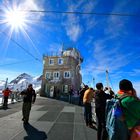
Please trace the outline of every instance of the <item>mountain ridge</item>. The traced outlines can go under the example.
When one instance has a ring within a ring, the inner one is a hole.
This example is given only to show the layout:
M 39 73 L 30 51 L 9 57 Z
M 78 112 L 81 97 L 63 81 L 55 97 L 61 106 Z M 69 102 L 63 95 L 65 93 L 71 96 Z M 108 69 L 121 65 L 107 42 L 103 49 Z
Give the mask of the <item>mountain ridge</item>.
M 39 90 L 41 88 L 42 76 L 42 75 L 34 77 L 26 73 L 22 73 L 14 79 L 9 82 L 8 81 L 7 87 L 8 87 L 12 90 L 17 90 L 17 89 L 21 91 L 22 90 L 23 90 L 28 87 L 28 84 L 32 84 L 34 89 L 37 90 Z M 5 83 L 7 82 L 0 81 L 0 90 L 3 90 L 5 87 Z
M 33 77 L 32 76 L 26 73 L 23 73 L 21 74 L 15 78 L 16 79 L 11 80 L 10 84 L 13 84 L 11 83 L 16 84 L 22 79 L 25 78 L 25 79 L 29 79 Z

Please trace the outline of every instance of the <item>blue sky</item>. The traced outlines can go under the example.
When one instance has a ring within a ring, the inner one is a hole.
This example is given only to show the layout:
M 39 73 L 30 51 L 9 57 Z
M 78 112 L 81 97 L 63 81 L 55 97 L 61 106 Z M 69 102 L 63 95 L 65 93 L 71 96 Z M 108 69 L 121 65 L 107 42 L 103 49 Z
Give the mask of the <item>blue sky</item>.
M 70 46 L 75 46 L 80 52 L 84 59 L 81 70 L 83 78 L 83 82 L 92 86 L 94 82 L 103 82 L 106 87 L 106 68 L 109 72 L 109 84 L 116 92 L 118 88 L 118 84 L 120 80 L 126 78 L 132 81 L 137 91 L 140 92 L 140 54 L 140 27 L 139 29 L 140 21 L 140 1 L 138 0 L 74 0 L 26 0 L 22 1 L 18 0 L 13 1 L 11 0 L 6 0 L 4 1 L 0 1 L 0 22 L 0 53 L 1 51 L 0 60 L 0 80 L 8 78 L 11 80 L 20 74 L 25 72 L 34 76 L 41 75 L 42 73 L 42 58 L 43 54 L 50 54 L 53 52 L 57 53 L 61 51 L 63 43 Z M 62 14 L 58 13 L 26 12 L 26 25 L 19 29 L 15 29 L 11 30 L 11 26 L 8 24 L 3 22 L 5 17 L 5 11 L 12 8 L 14 6 L 26 11 L 31 10 L 74 12 L 101 13 L 115 13 L 135 15 L 138 16 L 114 16 L 87 14 Z M 21 47 L 17 46 L 12 40 L 16 41 Z M 33 55 L 33 58 L 30 54 L 26 53 L 26 50 Z M 95 81 L 92 81 L 94 77 Z

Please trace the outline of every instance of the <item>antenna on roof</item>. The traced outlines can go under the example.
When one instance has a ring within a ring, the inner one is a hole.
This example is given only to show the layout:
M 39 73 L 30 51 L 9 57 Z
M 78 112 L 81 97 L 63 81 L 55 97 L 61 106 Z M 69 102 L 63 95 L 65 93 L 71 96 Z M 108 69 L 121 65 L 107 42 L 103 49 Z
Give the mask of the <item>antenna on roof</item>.
M 64 43 L 62 43 L 62 45 L 61 56 L 63 55 L 64 47 Z
M 8 78 L 6 78 L 5 85 L 5 90 L 7 88 L 8 82 Z
M 108 74 L 108 70 L 106 68 L 106 77 L 107 87 L 109 87 L 109 79 Z

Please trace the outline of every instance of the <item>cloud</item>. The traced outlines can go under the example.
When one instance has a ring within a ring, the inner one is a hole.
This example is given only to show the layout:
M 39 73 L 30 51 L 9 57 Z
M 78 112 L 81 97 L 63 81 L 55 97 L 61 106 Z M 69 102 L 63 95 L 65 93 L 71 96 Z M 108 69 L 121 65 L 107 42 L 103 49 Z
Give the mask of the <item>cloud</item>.
M 44 1 L 43 0 L 38 2 L 37 0 L 29 0 L 19 1 L 21 2 L 17 1 L 11 1 L 5 0 L 4 2 L 3 0 L 3 5 L 1 7 L 5 6 L 6 4 L 6 8 L 9 9 L 13 8 L 14 9 L 15 8 L 19 10 L 24 10 L 22 11 L 26 10 L 24 11 L 28 10 L 26 11 L 31 10 L 35 10 L 36 11 L 45 9 L 43 8 L 44 4 Z M 44 14 L 40 12 L 36 14 L 35 12 L 35 15 L 36 19 L 40 19 Z M 27 16 L 31 18 L 33 14 L 34 13 L 28 13 L 28 15 Z
M 81 36 L 83 32 L 88 31 L 91 29 L 93 29 L 98 22 L 96 22 L 95 18 L 94 20 L 92 15 L 82 15 L 74 14 L 71 14 L 67 15 L 66 23 L 64 24 L 65 26 L 66 33 L 67 35 L 71 40 L 75 42 L 78 41 L 78 40 Z M 87 1 L 89 2 L 81 1 L 77 1 L 76 4 L 72 4 L 70 5 L 69 3 L 67 11 L 76 12 L 76 11 L 83 12 L 92 12 L 98 3 L 96 2 Z M 91 19 L 92 17 L 92 21 Z
M 93 39 L 95 38 L 91 35 L 89 36 L 88 37 L 88 38 L 85 43 L 85 46 L 87 46 L 91 44 L 93 44 Z
M 91 18 L 89 18 L 85 21 L 86 23 L 85 22 L 86 30 L 86 31 L 90 31 L 90 30 L 95 28 L 97 26 L 98 22 L 95 18 L 92 17 L 92 21 Z
M 133 71 L 136 75 L 140 75 L 140 69 L 133 69 Z
M 135 76 L 140 74 L 138 69 L 136 70 L 132 67 L 129 69 L 127 68 L 128 64 L 132 63 L 134 58 L 137 56 L 135 54 L 134 56 L 134 51 L 129 49 L 129 45 L 124 42 L 126 41 L 122 39 L 120 40 L 119 41 L 119 37 L 124 38 L 126 34 L 128 38 L 128 30 L 130 29 L 126 29 L 128 24 L 129 24 L 129 17 L 109 16 L 101 19 L 105 21 L 101 24 L 104 25 L 100 27 L 100 30 L 104 29 L 103 30 L 103 35 L 102 33 L 100 37 L 102 39 L 97 39 L 97 36 L 93 34 L 93 36 L 88 39 L 85 44 L 87 45 L 91 45 L 93 47 L 90 47 L 90 52 L 92 52 L 88 58 L 83 66 L 83 71 L 84 75 L 91 73 L 95 75 L 100 76 L 105 73 L 105 70 L 108 69 L 111 74 L 111 78 L 113 75 L 113 79 L 121 79 L 124 75 L 131 76 Z M 124 9 L 122 8 L 126 8 L 127 4 L 126 2 L 121 2 L 116 4 L 111 13 L 118 13 Z M 96 22 L 100 24 L 97 25 L 100 26 L 101 21 L 97 19 Z M 94 25 L 93 23 L 93 29 L 94 27 L 95 31 L 99 32 L 99 31 L 95 29 L 96 24 Z M 88 17 L 87 20 L 85 21 L 88 21 Z
M 113 44 L 110 46 L 107 41 L 111 41 L 110 38 L 106 37 L 107 38 L 99 39 L 92 43 L 91 37 L 88 42 L 85 43 L 91 43 L 93 47 L 90 48 L 90 57 L 87 57 L 84 61 L 83 65 L 82 66 L 82 73 L 83 79 L 86 79 L 90 74 L 90 77 L 94 77 L 99 81 L 103 82 L 105 85 L 106 81 L 106 70 L 108 70 L 110 76 L 113 81 L 113 85 L 114 83 L 118 83 L 121 78 L 123 77 L 125 72 L 122 70 L 131 62 L 133 55 L 133 53 L 125 53 L 125 56 L 123 52 L 119 51 L 121 47 L 119 43 Z M 127 74 L 125 75 L 130 75 L 131 73 L 127 71 Z M 118 89 L 118 85 L 115 85 L 115 89 Z M 137 71 L 138 73 L 138 70 Z
M 43 5 L 43 3 L 41 3 L 41 0 L 38 5 L 37 0 L 26 0 L 24 1 L 19 5 L 20 9 L 25 10 L 32 10 L 39 11 L 44 10 Z M 36 20 L 42 18 L 40 17 L 44 16 L 44 13 L 40 12 L 36 13 L 29 13 L 28 15 L 31 19 L 33 15 L 34 16 L 35 15 Z
M 90 1 L 86 2 L 83 6 L 83 12 L 91 12 L 95 9 L 98 4 L 98 1 Z
M 127 29 L 128 26 L 130 22 L 129 23 L 130 18 L 128 17 L 111 16 L 107 16 L 100 18 L 94 16 L 88 15 L 83 15 L 80 17 L 81 16 L 76 16 L 72 18 L 71 18 L 74 23 L 75 20 L 79 24 L 81 23 L 79 20 L 83 19 L 82 20 L 82 32 L 86 34 L 88 31 L 88 37 L 86 36 L 83 41 L 83 45 L 86 49 L 88 46 L 88 50 L 84 50 L 87 52 L 88 56 L 85 58 L 83 63 L 81 72 L 82 72 L 83 79 L 87 79 L 94 76 L 95 78 L 100 79 L 100 80 L 105 82 L 105 73 L 106 69 L 108 69 L 111 76 L 114 84 L 114 82 L 118 83 L 121 78 L 125 75 L 130 76 L 135 73 L 132 66 L 130 69 L 126 67 L 130 64 L 133 60 L 131 59 L 134 58 L 134 51 L 129 50 L 129 46 L 126 42 L 125 37 L 128 37 L 128 33 L 129 29 Z M 111 12 L 112 13 L 118 13 L 122 11 L 123 9 L 127 7 L 127 3 L 125 2 L 119 2 L 121 3 L 116 3 Z M 98 2 L 95 6 L 87 5 L 81 6 L 81 10 L 82 8 L 84 12 L 91 12 L 98 6 Z M 115 85 L 116 89 L 118 89 L 118 85 L 119 84 Z M 82 51 L 84 55 L 86 53 Z M 69 23 L 71 23 L 70 21 L 69 19 Z M 69 32 L 69 36 L 71 35 Z M 129 12 L 124 11 L 127 13 Z M 70 29 L 69 27 L 67 30 Z
M 117 70 L 122 67 L 128 64 L 131 60 L 132 59 L 127 59 L 132 57 L 132 53 L 129 53 L 124 55 L 124 54 L 120 52 L 120 48 L 118 44 L 113 45 L 113 47 L 108 45 L 107 42 L 109 41 L 105 39 L 106 40 L 97 40 L 94 44 L 93 51 L 94 51 L 93 55 L 96 61 L 96 65 L 99 67 L 101 67 L 105 69 L 108 69 L 114 71 L 112 70 Z
M 0 80 L 6 80 L 7 77 L 9 82 L 10 81 L 12 80 L 22 73 L 21 71 L 13 71 L 4 69 L 2 70 L 1 68 L 0 73 L 1 73 L 0 76 Z
M 82 29 L 80 25 L 78 24 L 74 24 L 76 25 L 70 25 L 66 27 L 67 35 L 69 36 L 72 41 L 76 42 L 80 36 L 82 32 Z
M 53 44 L 50 44 L 46 50 L 46 53 L 49 55 L 60 55 L 60 54 L 62 50 L 62 45 L 58 43 L 59 44 L 55 43 L 51 43 Z
M 80 19 L 78 15 L 74 14 L 70 14 L 66 15 L 66 18 L 65 23 L 62 24 L 64 25 L 66 32 L 67 36 L 74 42 L 76 42 L 79 38 L 81 35 L 83 31 L 82 26 L 80 24 Z M 78 10 L 76 9 L 81 5 L 81 1 L 80 3 L 77 3 L 77 5 L 74 5 L 74 4 L 70 6 L 69 5 L 67 11 L 72 11 L 70 12 Z
M 116 16 L 112 15 L 111 17 L 110 15 L 106 21 L 105 19 L 106 27 L 104 30 L 105 34 L 111 36 L 109 37 L 115 38 L 121 35 L 122 36 L 127 34 L 127 30 L 124 29 L 126 28 L 129 18 L 130 17 Z M 127 3 L 125 1 L 123 2 L 118 2 L 117 4 L 117 2 L 113 5 L 115 5 L 111 12 L 112 13 L 122 13 L 122 14 L 124 13 L 119 11 L 124 11 L 125 7 L 127 7 Z
M 95 27 L 98 23 L 99 21 L 95 19 L 95 16 L 93 15 L 84 14 L 83 16 L 82 14 L 82 17 L 85 23 L 85 30 L 88 31 L 94 28 L 95 28 Z M 82 12 L 89 13 L 91 12 L 91 14 L 94 10 L 95 12 L 95 9 L 98 5 L 98 1 L 93 1 L 95 2 L 91 1 L 89 1 L 85 3 L 82 8 L 83 9 Z
M 65 25 L 65 27 L 66 33 L 72 41 L 76 42 L 78 40 L 82 33 L 82 26 L 80 26 L 79 22 L 79 18 L 77 16 L 73 15 L 68 15 Z
M 0 65 L 11 63 L 14 63 L 19 61 L 19 59 L 8 57 L 4 57 L 0 59 L 2 60 L 0 63 Z

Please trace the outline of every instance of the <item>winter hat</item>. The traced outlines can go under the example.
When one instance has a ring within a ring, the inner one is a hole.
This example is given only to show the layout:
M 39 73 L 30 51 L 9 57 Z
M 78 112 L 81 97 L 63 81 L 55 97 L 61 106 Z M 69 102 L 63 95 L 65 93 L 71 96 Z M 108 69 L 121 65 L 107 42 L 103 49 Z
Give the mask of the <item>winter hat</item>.
M 133 86 L 131 82 L 132 81 L 126 80 L 128 79 L 124 79 L 120 81 L 119 86 L 120 90 L 129 91 L 129 90 L 133 90 Z

